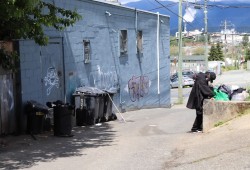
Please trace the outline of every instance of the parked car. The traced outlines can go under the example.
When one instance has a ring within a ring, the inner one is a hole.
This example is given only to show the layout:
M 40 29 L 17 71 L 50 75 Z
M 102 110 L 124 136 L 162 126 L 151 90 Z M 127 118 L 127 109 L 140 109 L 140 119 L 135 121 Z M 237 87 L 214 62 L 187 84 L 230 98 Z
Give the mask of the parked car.
M 187 77 L 193 78 L 193 77 L 195 74 L 195 72 L 191 71 L 187 70 L 189 71 L 182 71 L 182 75 L 185 76 L 189 76 Z M 172 80 L 177 77 L 178 77 L 178 73 L 173 74 L 171 77 L 170 75 L 170 80 Z
M 183 79 L 182 84 L 183 87 L 188 86 L 192 87 L 194 84 L 194 80 L 191 78 L 187 76 L 183 76 L 183 77 L 182 81 Z M 179 81 L 178 83 L 178 77 L 176 77 L 172 80 L 170 80 L 170 87 L 173 88 L 177 88 L 178 86 Z

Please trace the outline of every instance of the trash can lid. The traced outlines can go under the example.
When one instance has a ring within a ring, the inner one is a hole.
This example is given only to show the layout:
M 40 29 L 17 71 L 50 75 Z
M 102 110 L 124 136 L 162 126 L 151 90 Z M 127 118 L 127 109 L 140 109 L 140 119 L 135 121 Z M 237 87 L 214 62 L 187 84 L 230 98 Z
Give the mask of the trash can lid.
M 40 103 L 36 101 L 32 100 L 28 101 L 27 100 L 27 105 L 33 109 L 37 110 L 38 111 L 42 111 L 46 113 L 48 112 L 49 108 L 48 106 L 47 108 L 47 106 Z
M 111 87 L 113 88 L 107 89 L 103 90 L 108 93 L 113 94 L 117 93 L 117 88 Z
M 94 95 L 105 94 L 105 93 L 104 91 L 99 89 L 95 87 L 78 87 L 77 89 L 76 87 L 75 93 L 73 95 L 81 94 Z

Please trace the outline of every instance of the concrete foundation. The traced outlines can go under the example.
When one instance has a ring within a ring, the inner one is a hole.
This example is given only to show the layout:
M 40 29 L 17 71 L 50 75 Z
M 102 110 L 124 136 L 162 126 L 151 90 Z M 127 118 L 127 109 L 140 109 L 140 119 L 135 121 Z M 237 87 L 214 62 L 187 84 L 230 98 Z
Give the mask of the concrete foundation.
M 246 109 L 250 108 L 250 102 L 246 101 L 220 101 L 208 100 L 204 100 L 203 109 L 204 109 L 203 116 L 203 132 L 207 132 L 212 128 L 221 123 L 225 123 L 225 122 L 230 120 L 238 116 L 238 115 L 243 113 Z

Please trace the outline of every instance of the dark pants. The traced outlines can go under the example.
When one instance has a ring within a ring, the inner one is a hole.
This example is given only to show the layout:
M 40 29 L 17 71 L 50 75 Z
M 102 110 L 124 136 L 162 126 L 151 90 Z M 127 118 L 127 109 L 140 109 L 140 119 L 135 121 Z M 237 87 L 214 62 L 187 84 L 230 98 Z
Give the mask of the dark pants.
M 201 130 L 202 132 L 203 126 L 202 128 L 203 118 L 203 109 L 196 109 L 196 118 L 194 122 L 193 126 L 191 130 L 193 131 L 197 130 Z

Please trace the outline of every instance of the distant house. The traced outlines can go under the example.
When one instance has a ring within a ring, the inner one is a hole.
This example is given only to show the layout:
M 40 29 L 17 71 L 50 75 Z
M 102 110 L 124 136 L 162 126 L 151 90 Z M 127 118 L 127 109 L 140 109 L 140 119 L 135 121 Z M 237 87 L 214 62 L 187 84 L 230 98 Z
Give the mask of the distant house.
M 205 71 L 205 56 L 201 55 L 197 56 L 184 56 L 182 57 L 183 61 L 182 68 L 184 70 L 189 70 L 198 72 L 203 71 Z M 171 66 L 170 73 L 171 75 L 177 72 L 178 72 L 178 56 L 171 56 L 170 58 L 171 62 Z
M 54 0 L 55 5 L 68 9 L 76 9 L 83 17 L 81 21 L 61 32 L 46 28 L 46 32 L 50 37 L 48 46 L 40 46 L 35 44 L 33 40 L 20 40 L 18 46 L 21 59 L 20 64 L 20 77 L 16 79 L 16 88 L 15 97 L 17 102 L 15 104 L 21 107 L 16 110 L 16 119 L 18 119 L 19 127 L 24 131 L 26 127 L 26 114 L 24 110 L 25 103 L 30 100 L 34 100 L 43 104 L 49 101 L 53 101 L 60 100 L 72 103 L 73 99 L 72 95 L 76 87 L 86 86 L 95 87 L 106 90 L 115 89 L 117 91 L 114 97 L 114 102 L 120 110 L 126 111 L 144 108 L 163 107 L 170 107 L 170 84 L 169 79 L 170 75 L 169 40 L 170 35 L 169 16 L 162 15 L 150 12 L 129 8 L 114 4 L 96 1 L 84 0 Z
M 183 61 L 182 70 L 188 70 L 196 72 L 203 72 L 207 71 L 205 68 L 205 56 L 203 55 L 199 55 L 201 56 L 183 56 Z M 221 71 L 222 66 L 225 66 L 225 62 L 221 61 L 208 61 L 208 70 L 213 71 L 217 74 L 219 75 L 222 74 L 222 69 Z M 171 75 L 177 72 L 178 72 L 178 56 L 171 56 L 170 58 L 171 62 L 171 66 L 170 73 Z
M 231 45 L 240 45 L 238 44 L 242 43 L 243 39 L 244 36 L 248 34 L 241 33 L 237 33 L 234 29 L 232 30 L 228 30 L 214 33 L 210 34 L 210 42 L 213 43 L 221 43 Z

